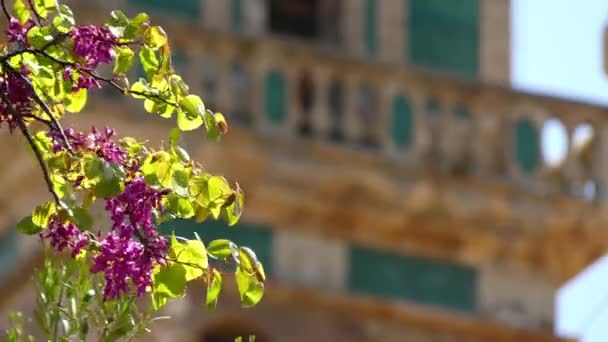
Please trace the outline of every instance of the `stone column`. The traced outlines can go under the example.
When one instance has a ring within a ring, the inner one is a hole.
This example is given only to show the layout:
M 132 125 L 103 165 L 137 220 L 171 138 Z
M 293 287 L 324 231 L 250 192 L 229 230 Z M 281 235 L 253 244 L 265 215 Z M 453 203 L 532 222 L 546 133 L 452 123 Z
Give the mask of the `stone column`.
M 484 81 L 504 85 L 510 85 L 510 55 L 511 51 L 510 44 L 510 0 L 479 0 L 480 20 L 479 45 L 480 78 Z
M 406 19 L 405 17 L 407 1 L 378 1 L 378 10 L 379 14 L 378 23 L 378 28 L 379 56 L 382 61 L 388 61 L 398 63 L 404 63 L 406 59 L 405 51 L 406 33 Z
M 231 1 L 223 0 L 225 1 L 204 1 L 203 7 L 203 25 L 207 28 L 220 31 L 227 30 L 231 27 L 231 7 Z
M 363 32 L 364 10 L 364 0 L 346 0 L 342 2 L 343 6 L 342 15 L 343 20 L 341 21 L 342 29 L 342 36 L 344 39 L 344 45 L 347 51 L 352 54 L 359 55 L 363 54 L 364 50 Z
M 268 10 L 268 0 L 243 0 L 244 20 L 245 21 L 244 26 L 245 28 L 243 33 L 251 35 L 260 36 L 265 34 L 268 26 L 268 20 L 267 16 Z M 223 1 L 227 2 L 226 0 Z

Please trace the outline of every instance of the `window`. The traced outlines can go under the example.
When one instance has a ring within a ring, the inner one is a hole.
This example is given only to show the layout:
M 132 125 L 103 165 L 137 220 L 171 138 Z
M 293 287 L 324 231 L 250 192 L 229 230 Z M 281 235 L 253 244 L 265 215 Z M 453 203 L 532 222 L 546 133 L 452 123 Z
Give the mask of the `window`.
M 270 21 L 270 31 L 273 33 L 290 35 L 307 39 L 314 39 L 319 37 L 319 32 L 320 20 L 319 15 L 320 11 L 319 8 L 320 0 L 270 0 L 268 6 L 270 13 L 269 17 Z
M 4 281 L 1 278 L 6 276 L 10 274 L 14 269 L 16 265 L 17 255 L 18 251 L 17 238 L 17 234 L 16 230 L 11 226 L 10 229 L 6 229 L 0 233 L 0 284 Z
M 527 119 L 517 121 L 515 128 L 515 157 L 520 169 L 526 173 L 529 173 L 535 170 L 538 164 L 539 146 L 539 140 L 537 131 L 533 124 Z
M 203 0 L 128 0 L 128 4 L 138 10 L 163 15 L 170 17 L 178 16 L 178 17 L 191 20 L 195 20 L 201 17 L 202 13 L 202 4 Z
M 393 103 L 391 132 L 394 143 L 399 147 L 406 147 L 411 145 L 413 141 L 413 131 L 412 127 L 413 123 L 412 110 L 411 106 L 407 99 L 403 96 L 397 96 Z
M 476 311 L 477 273 L 475 269 L 450 263 L 410 256 L 405 256 L 358 247 L 352 247 L 350 253 L 349 287 L 354 292 L 390 298 L 397 298 L 447 309 L 472 313 Z
M 469 77 L 476 77 L 478 73 L 479 57 L 479 0 L 461 0 L 455 1 L 433 0 L 408 0 L 408 12 L 409 16 L 408 25 L 409 61 L 415 64 L 441 71 L 457 73 Z
M 243 31 L 244 25 L 243 4 L 243 0 L 232 0 L 231 12 L 232 26 L 234 30 L 239 31 Z
M 273 71 L 267 75 L 265 86 L 265 107 L 268 120 L 272 123 L 278 124 L 283 122 L 286 115 L 287 108 L 286 87 L 286 82 L 282 74 L 276 71 Z
M 369 55 L 373 55 L 376 51 L 377 43 L 377 0 L 365 0 L 364 19 L 364 35 L 365 47 L 366 51 Z

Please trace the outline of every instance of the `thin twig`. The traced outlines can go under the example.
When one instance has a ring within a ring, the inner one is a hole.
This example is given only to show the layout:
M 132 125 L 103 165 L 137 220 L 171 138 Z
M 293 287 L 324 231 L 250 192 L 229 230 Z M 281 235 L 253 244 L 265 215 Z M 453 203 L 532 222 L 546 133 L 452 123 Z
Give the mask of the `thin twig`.
M 37 10 L 32 0 L 28 0 L 28 5 L 29 3 L 30 8 L 34 14 L 36 24 L 39 26 L 41 26 L 42 17 L 41 16 Z
M 44 102 L 37 92 L 32 83 L 27 76 L 16 72 L 13 68 L 13 72 L 21 77 L 21 79 L 25 81 L 32 90 L 33 96 L 35 101 L 40 105 L 43 110 L 49 117 L 54 127 L 60 134 L 62 138 L 64 144 L 67 150 L 73 155 L 74 152 L 64 131 L 61 125 L 55 117 L 45 101 Z
M 2 92 L 0 92 L 0 97 L 5 104 L 6 104 L 10 114 L 14 116 L 18 126 L 20 130 L 33 150 L 43 174 L 48 190 L 51 194 L 54 200 L 58 205 L 62 206 L 61 200 L 55 191 L 51 180 L 49 171 L 45 161 L 41 153 L 33 139 L 27 127 L 24 122 L 23 117 L 20 113 L 9 100 L 7 96 Z

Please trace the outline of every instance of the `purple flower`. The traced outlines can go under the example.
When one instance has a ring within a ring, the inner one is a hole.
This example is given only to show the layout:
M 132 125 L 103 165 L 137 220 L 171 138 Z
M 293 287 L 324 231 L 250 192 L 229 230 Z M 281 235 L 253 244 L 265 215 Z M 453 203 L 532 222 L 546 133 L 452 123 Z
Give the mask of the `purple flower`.
M 105 283 L 104 292 L 104 300 L 116 298 L 123 294 L 129 293 L 129 279 L 131 280 L 136 289 L 138 295 L 145 293 L 146 287 L 152 285 L 151 278 L 154 261 L 150 254 L 146 252 L 145 248 L 143 244 L 135 240 L 122 238 L 114 232 L 110 232 L 101 242 L 99 253 L 95 256 L 91 270 L 92 273 L 104 272 Z
M 0 92 L 5 93 L 13 108 L 23 114 L 28 114 L 31 110 L 31 97 L 33 93 L 32 87 L 22 78 L 20 74 L 12 73 L 2 76 L 0 79 Z M 7 103 L 0 101 L 0 125 L 7 122 L 11 131 L 16 127 L 16 120 L 10 111 Z M 21 71 L 23 76 L 29 74 L 29 70 L 23 66 Z
M 88 68 L 95 68 L 101 64 L 107 64 L 112 62 L 112 57 L 111 53 L 112 49 L 117 43 L 117 38 L 108 28 L 101 26 L 88 25 L 75 28 L 70 34 L 74 41 L 74 46 L 73 51 L 74 55 L 82 59 L 84 66 Z
M 72 148 L 78 151 L 89 152 L 94 152 L 102 159 L 108 162 L 113 163 L 126 164 L 127 152 L 118 144 L 113 139 L 115 132 L 113 129 L 109 128 L 99 131 L 93 127 L 90 133 L 77 132 L 72 129 L 65 130 L 66 137 Z M 64 149 L 62 137 L 57 131 L 52 130 L 48 134 L 53 140 L 53 148 L 54 152 L 58 152 Z
M 104 291 L 104 298 L 109 299 L 118 297 L 123 293 L 129 293 L 128 278 L 136 288 L 136 294 L 141 295 L 152 282 L 151 278 L 153 267 L 158 264 L 164 264 L 168 245 L 166 239 L 159 234 L 153 222 L 154 210 L 162 211 L 161 199 L 164 193 L 149 187 L 142 178 L 136 178 L 127 184 L 122 194 L 106 201 L 106 209 L 110 214 L 113 223 L 111 232 L 101 243 L 100 251 L 94 258 L 94 263 L 91 269 L 93 273 L 104 272 L 106 283 Z
M 19 20 L 13 17 L 11 17 L 9 21 L 9 25 L 7 31 L 8 41 L 12 43 L 16 42 L 24 44 L 26 43 L 28 31 L 34 26 L 34 22 L 32 20 L 28 20 L 25 24 L 21 24 Z
M 41 234 L 42 237 L 50 240 L 50 245 L 60 252 L 66 249 L 71 249 L 71 255 L 74 257 L 79 254 L 82 249 L 88 245 L 89 240 L 86 234 L 80 230 L 77 226 L 72 223 L 62 223 L 60 219 L 56 216 L 52 218 L 48 228 L 45 232 Z

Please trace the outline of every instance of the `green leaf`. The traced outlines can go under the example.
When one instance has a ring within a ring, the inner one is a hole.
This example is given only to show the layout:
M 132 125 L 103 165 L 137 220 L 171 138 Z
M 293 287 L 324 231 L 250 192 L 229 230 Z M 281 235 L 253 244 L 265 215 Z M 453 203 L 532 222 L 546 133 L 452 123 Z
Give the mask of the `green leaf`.
M 237 246 L 232 241 L 224 239 L 218 239 L 210 242 L 207 248 L 207 252 L 213 257 L 221 260 L 225 259 L 229 257 L 233 254 L 233 251 L 237 250 Z
M 92 158 L 86 158 L 84 161 L 84 174 L 87 179 L 93 182 L 96 182 L 102 179 L 104 175 L 104 164 L 102 160 L 96 156 Z
M 236 281 L 242 305 L 246 308 L 251 307 L 255 305 L 262 299 L 264 292 L 264 286 L 262 282 L 258 281 L 256 277 L 250 274 L 239 266 L 236 271 L 235 274 Z
M 45 45 L 54 40 L 54 37 L 52 33 L 55 27 L 49 26 L 44 26 L 42 27 L 38 26 L 34 26 L 27 32 L 28 41 L 34 48 L 38 49 L 42 49 Z
M 203 124 L 203 120 L 202 117 L 198 116 L 193 118 L 189 117 L 185 112 L 181 110 L 177 110 L 177 125 L 180 130 L 185 131 L 189 131 L 194 130 L 198 128 Z
M 185 287 L 187 282 L 186 277 L 187 272 L 185 267 L 183 265 L 176 263 L 169 263 L 164 266 L 158 266 L 153 273 L 153 289 L 155 294 L 163 295 L 172 298 L 184 296 Z
M 34 3 L 34 7 L 39 15 L 43 18 L 45 19 L 48 17 L 48 13 L 54 9 L 56 4 L 54 0 L 35 0 Z
M 72 10 L 68 6 L 61 4 L 63 5 L 59 5 L 59 11 L 58 15 L 53 20 L 53 25 L 59 32 L 63 33 L 67 33 L 74 27 L 75 23 L 74 16 Z
M 207 137 L 209 140 L 216 141 L 220 138 L 221 134 L 221 132 L 216 121 L 215 115 L 210 110 L 206 110 L 204 114 L 204 121 L 205 127 L 207 131 Z
M 188 95 L 188 96 L 181 98 L 179 102 L 180 109 L 183 111 L 188 118 L 193 119 L 197 117 L 202 117 L 205 112 L 205 106 L 202 100 L 199 96 L 195 95 Z
M 195 214 L 194 208 L 192 204 L 189 199 L 180 197 L 175 194 L 172 194 L 167 197 L 167 202 L 166 209 L 181 218 L 192 218 Z
M 190 170 L 183 169 L 179 170 L 175 170 L 172 174 L 172 188 L 175 193 L 180 196 L 185 197 L 189 197 L 189 190 L 188 190 L 190 174 Z
M 207 184 L 208 197 L 210 202 L 216 202 L 221 199 L 228 197 L 232 192 L 228 183 L 224 177 L 218 176 L 213 176 L 208 179 Z
M 144 36 L 145 40 L 145 44 L 152 49 L 156 50 L 168 43 L 168 38 L 166 34 L 163 29 L 159 26 L 152 26 L 147 29 Z
M 207 286 L 206 303 L 206 307 L 210 310 L 214 310 L 216 307 L 218 299 L 222 289 L 222 284 L 223 282 L 221 273 L 217 269 L 213 269 L 213 271 L 211 274 L 211 279 L 208 283 Z
M 44 229 L 47 227 L 43 227 L 36 225 L 33 221 L 32 216 L 27 216 L 22 219 L 17 225 L 17 231 L 20 233 L 28 235 L 34 235 L 39 233 Z
M 73 214 L 72 218 L 73 222 L 76 226 L 82 230 L 87 230 L 85 231 L 91 230 L 93 223 L 93 219 L 88 210 L 80 207 L 76 207 L 71 209 Z
M 95 187 L 95 194 L 97 197 L 108 198 L 115 196 L 119 194 L 123 191 L 124 187 L 124 183 L 122 182 L 121 177 L 117 174 L 117 170 L 109 163 L 103 161 L 103 175 L 101 181 L 98 182 Z
M 148 22 L 149 16 L 145 13 L 139 13 L 134 17 L 124 30 L 123 37 L 125 39 L 131 40 L 141 35 L 142 31 L 143 24 Z
M 127 47 L 118 47 L 114 49 L 116 54 L 114 67 L 112 72 L 115 74 L 124 74 L 128 72 L 131 68 L 133 64 L 135 53 L 131 48 Z
M 24 0 L 15 0 L 13 6 L 13 12 L 15 16 L 19 21 L 20 23 L 24 24 L 30 17 L 31 13 L 30 11 L 23 1 Z
M 160 66 L 158 58 L 154 50 L 150 48 L 144 46 L 140 48 L 139 56 L 140 62 L 146 74 L 148 79 L 151 80 L 156 73 Z
M 63 176 L 53 173 L 51 174 L 50 175 L 50 179 L 53 186 L 53 188 L 55 192 L 59 198 L 63 198 L 66 192 L 66 188 L 67 184 L 65 179 Z
M 70 93 L 70 95 L 66 96 L 65 101 L 65 108 L 68 112 L 77 113 L 81 111 L 85 107 L 87 100 L 87 89 L 82 88 L 74 93 Z
M 227 222 L 230 227 L 236 224 L 240 218 L 242 214 L 242 210 L 244 203 L 244 193 L 237 184 L 237 188 L 234 194 L 234 199 L 231 204 L 226 207 L 226 212 Z
M 139 99 L 143 99 L 146 97 L 138 94 L 145 93 L 146 89 L 146 85 L 143 82 L 139 81 L 132 84 L 130 89 L 131 93 L 130 93 L 133 98 Z
M 170 146 L 174 147 L 177 146 L 179 140 L 181 135 L 181 131 L 180 130 L 176 128 L 172 128 L 170 131 L 169 136 L 169 140 Z
M 36 207 L 33 213 L 32 218 L 32 222 L 36 225 L 43 228 L 47 228 L 51 218 L 57 211 L 56 204 L 52 201 L 48 201 L 43 204 Z
M 185 244 L 179 243 L 173 238 L 171 248 L 172 248 L 172 252 L 176 257 L 176 263 L 182 263 L 186 271 L 186 281 L 190 281 L 202 276 L 208 267 L 208 262 L 207 253 L 204 244 L 199 240 L 188 240 Z

